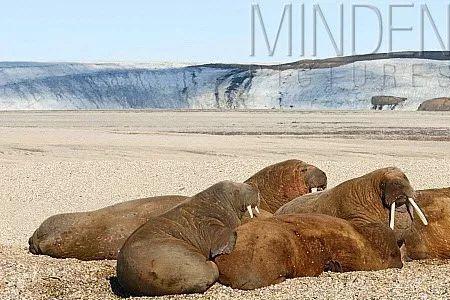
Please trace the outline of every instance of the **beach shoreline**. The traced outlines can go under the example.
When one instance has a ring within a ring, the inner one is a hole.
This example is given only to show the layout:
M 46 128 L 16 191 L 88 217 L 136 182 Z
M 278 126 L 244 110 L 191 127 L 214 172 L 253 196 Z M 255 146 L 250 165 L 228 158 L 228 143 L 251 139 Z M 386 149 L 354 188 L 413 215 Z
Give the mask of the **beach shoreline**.
M 57 260 L 46 257 L 36 257 L 26 252 L 27 240 L 40 223 L 50 216 L 58 213 L 93 210 L 127 200 L 167 194 L 192 195 L 219 181 L 230 180 L 241 182 L 267 165 L 289 159 L 299 159 L 315 165 L 327 173 L 330 187 L 382 167 L 397 166 L 405 172 L 416 189 L 450 187 L 450 113 L 370 111 L 189 111 L 16 111 L 0 113 L 0 182 L 3 217 L 0 223 L 0 299 L 118 299 L 111 287 L 111 279 L 114 275 L 115 262 L 79 262 L 75 260 Z M 296 298 L 311 299 L 355 299 L 376 297 L 390 299 L 401 296 L 405 299 L 449 297 L 450 283 L 444 272 L 450 271 L 450 265 L 445 262 L 413 262 L 406 264 L 405 269 L 343 274 L 326 274 L 318 278 L 294 279 L 276 286 L 250 292 L 235 291 L 217 284 L 205 295 L 177 296 L 176 299 L 292 299 Z

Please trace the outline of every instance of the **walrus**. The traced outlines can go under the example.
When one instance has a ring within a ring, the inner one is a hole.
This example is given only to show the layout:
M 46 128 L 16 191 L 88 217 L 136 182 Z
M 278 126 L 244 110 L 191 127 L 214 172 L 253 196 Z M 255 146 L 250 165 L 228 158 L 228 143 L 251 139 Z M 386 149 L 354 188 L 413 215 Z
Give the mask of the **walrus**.
M 428 226 L 424 226 L 420 218 L 415 218 L 411 223 L 404 219 L 398 222 L 404 242 L 406 258 L 414 260 L 427 259 L 450 259 L 450 188 L 422 190 L 416 192 L 416 202 L 422 209 L 428 221 Z
M 317 276 L 326 271 L 342 272 L 379 270 L 389 268 L 399 268 L 403 266 L 396 240 L 392 232 L 383 239 L 383 244 L 376 247 L 355 229 L 348 221 L 330 216 L 317 214 L 294 214 L 292 215 L 282 215 L 267 219 L 258 219 L 237 228 L 237 239 L 235 247 L 231 253 L 218 256 L 215 261 L 219 269 L 219 282 L 232 288 L 248 290 L 255 289 L 279 283 L 289 278 Z
M 259 205 L 258 191 L 253 187 L 247 184 L 225 181 L 216 184 L 186 201 L 164 214 L 151 219 L 132 234 L 127 240 L 119 253 L 117 263 L 117 275 L 118 281 L 123 288 L 132 295 L 145 296 L 153 296 L 194 293 L 204 292 L 217 281 L 219 274 L 216 264 L 212 260 L 218 255 L 232 252 L 236 239 L 235 229 L 241 224 L 241 220 L 246 211 L 250 211 Z
M 333 188 L 317 193 L 309 194 L 295 199 L 281 207 L 274 215 L 301 213 L 319 213 L 341 218 L 348 221 L 362 229 L 368 224 L 374 223 L 381 224 L 388 224 L 392 230 L 395 226 L 395 213 L 397 208 L 405 204 L 412 219 L 412 210 L 415 211 L 424 225 L 428 224 L 425 216 L 415 201 L 415 191 L 411 186 L 407 177 L 400 169 L 393 167 L 389 167 L 377 170 L 360 177 L 346 181 Z M 366 229 L 371 232 L 371 227 Z
M 34 254 L 44 254 L 56 258 L 76 258 L 82 260 L 97 260 L 110 259 L 115 260 L 120 249 L 131 233 L 144 224 L 152 217 L 160 215 L 164 213 L 188 199 L 188 197 L 173 195 L 147 198 L 125 202 L 94 211 L 89 212 L 71 213 L 56 215 L 49 218 L 37 229 L 29 240 L 29 251 Z
M 289 160 L 266 167 L 244 182 L 255 187 L 259 190 L 261 197 L 261 203 L 260 208 L 263 210 L 273 214 L 283 205 L 300 196 L 313 192 L 324 190 L 327 186 L 327 176 L 323 171 L 316 167 L 299 160 Z

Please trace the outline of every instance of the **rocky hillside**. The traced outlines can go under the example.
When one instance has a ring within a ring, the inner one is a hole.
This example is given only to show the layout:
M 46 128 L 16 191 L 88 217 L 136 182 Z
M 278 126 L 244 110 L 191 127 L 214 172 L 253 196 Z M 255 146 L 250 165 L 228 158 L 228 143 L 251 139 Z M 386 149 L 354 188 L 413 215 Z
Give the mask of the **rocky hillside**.
M 370 109 L 372 96 L 387 96 L 404 97 L 408 99 L 395 109 L 414 110 L 426 99 L 450 96 L 450 63 L 448 54 L 440 52 L 426 52 L 423 56 L 414 52 L 403 53 L 383 54 L 336 58 L 321 60 L 307 60 L 281 65 L 235 65 L 217 64 L 189 66 L 185 65 L 171 65 L 110 63 L 106 64 L 4 62 L 0 64 L 0 110 L 55 109 L 126 109 L 131 108 L 192 109 L 270 109 L 274 108 L 295 109 Z

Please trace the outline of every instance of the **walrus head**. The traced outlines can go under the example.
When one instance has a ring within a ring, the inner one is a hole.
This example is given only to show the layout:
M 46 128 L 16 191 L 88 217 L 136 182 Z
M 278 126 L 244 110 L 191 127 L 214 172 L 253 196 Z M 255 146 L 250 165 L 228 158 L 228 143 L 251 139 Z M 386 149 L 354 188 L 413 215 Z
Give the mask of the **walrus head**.
M 309 165 L 304 169 L 305 177 L 305 182 L 309 193 L 321 191 L 325 190 L 327 187 L 327 177 L 325 173 L 323 171 L 316 167 L 311 165 Z
M 216 193 L 229 193 L 229 197 L 226 197 L 229 202 L 238 216 L 241 221 L 247 211 L 252 219 L 254 215 L 254 212 L 259 213 L 260 197 L 258 190 L 254 187 L 248 184 L 244 183 L 237 183 L 229 181 L 223 181 L 213 186 Z
M 249 184 L 258 189 L 261 197 L 261 208 L 268 212 L 273 213 L 285 204 L 296 198 L 309 193 L 320 191 L 326 188 L 327 184 L 327 177 L 324 172 L 314 166 L 299 160 L 291 159 L 266 167 L 245 181 L 245 183 Z
M 412 221 L 414 215 L 413 211 L 415 211 L 424 225 L 428 225 L 428 222 L 424 214 L 415 201 L 415 192 L 405 174 L 397 168 L 387 168 L 380 182 L 381 198 L 384 207 L 389 210 L 389 225 L 391 229 L 394 229 L 395 223 L 395 217 L 396 209 L 405 205 Z

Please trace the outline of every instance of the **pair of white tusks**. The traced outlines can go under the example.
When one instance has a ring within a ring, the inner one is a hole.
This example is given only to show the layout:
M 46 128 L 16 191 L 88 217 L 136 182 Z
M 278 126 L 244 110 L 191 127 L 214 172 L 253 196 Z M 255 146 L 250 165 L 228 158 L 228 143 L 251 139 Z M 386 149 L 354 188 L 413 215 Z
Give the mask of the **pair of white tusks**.
M 247 211 L 249 212 L 250 216 L 251 219 L 252 217 L 253 219 L 254 215 L 251 205 L 247 206 Z M 259 208 L 256 205 L 254 208 L 256 213 L 259 214 L 260 214 Z
M 427 226 L 428 224 L 428 222 L 424 214 L 417 204 L 412 198 L 408 198 L 408 204 L 410 204 L 414 209 L 417 214 L 424 225 Z M 395 214 L 396 204 L 394 201 L 391 205 L 390 216 L 390 221 L 389 225 L 391 229 L 394 229 L 395 221 Z
M 312 188 L 311 191 L 311 193 L 315 193 L 320 191 L 324 191 L 323 190 L 322 188 Z

